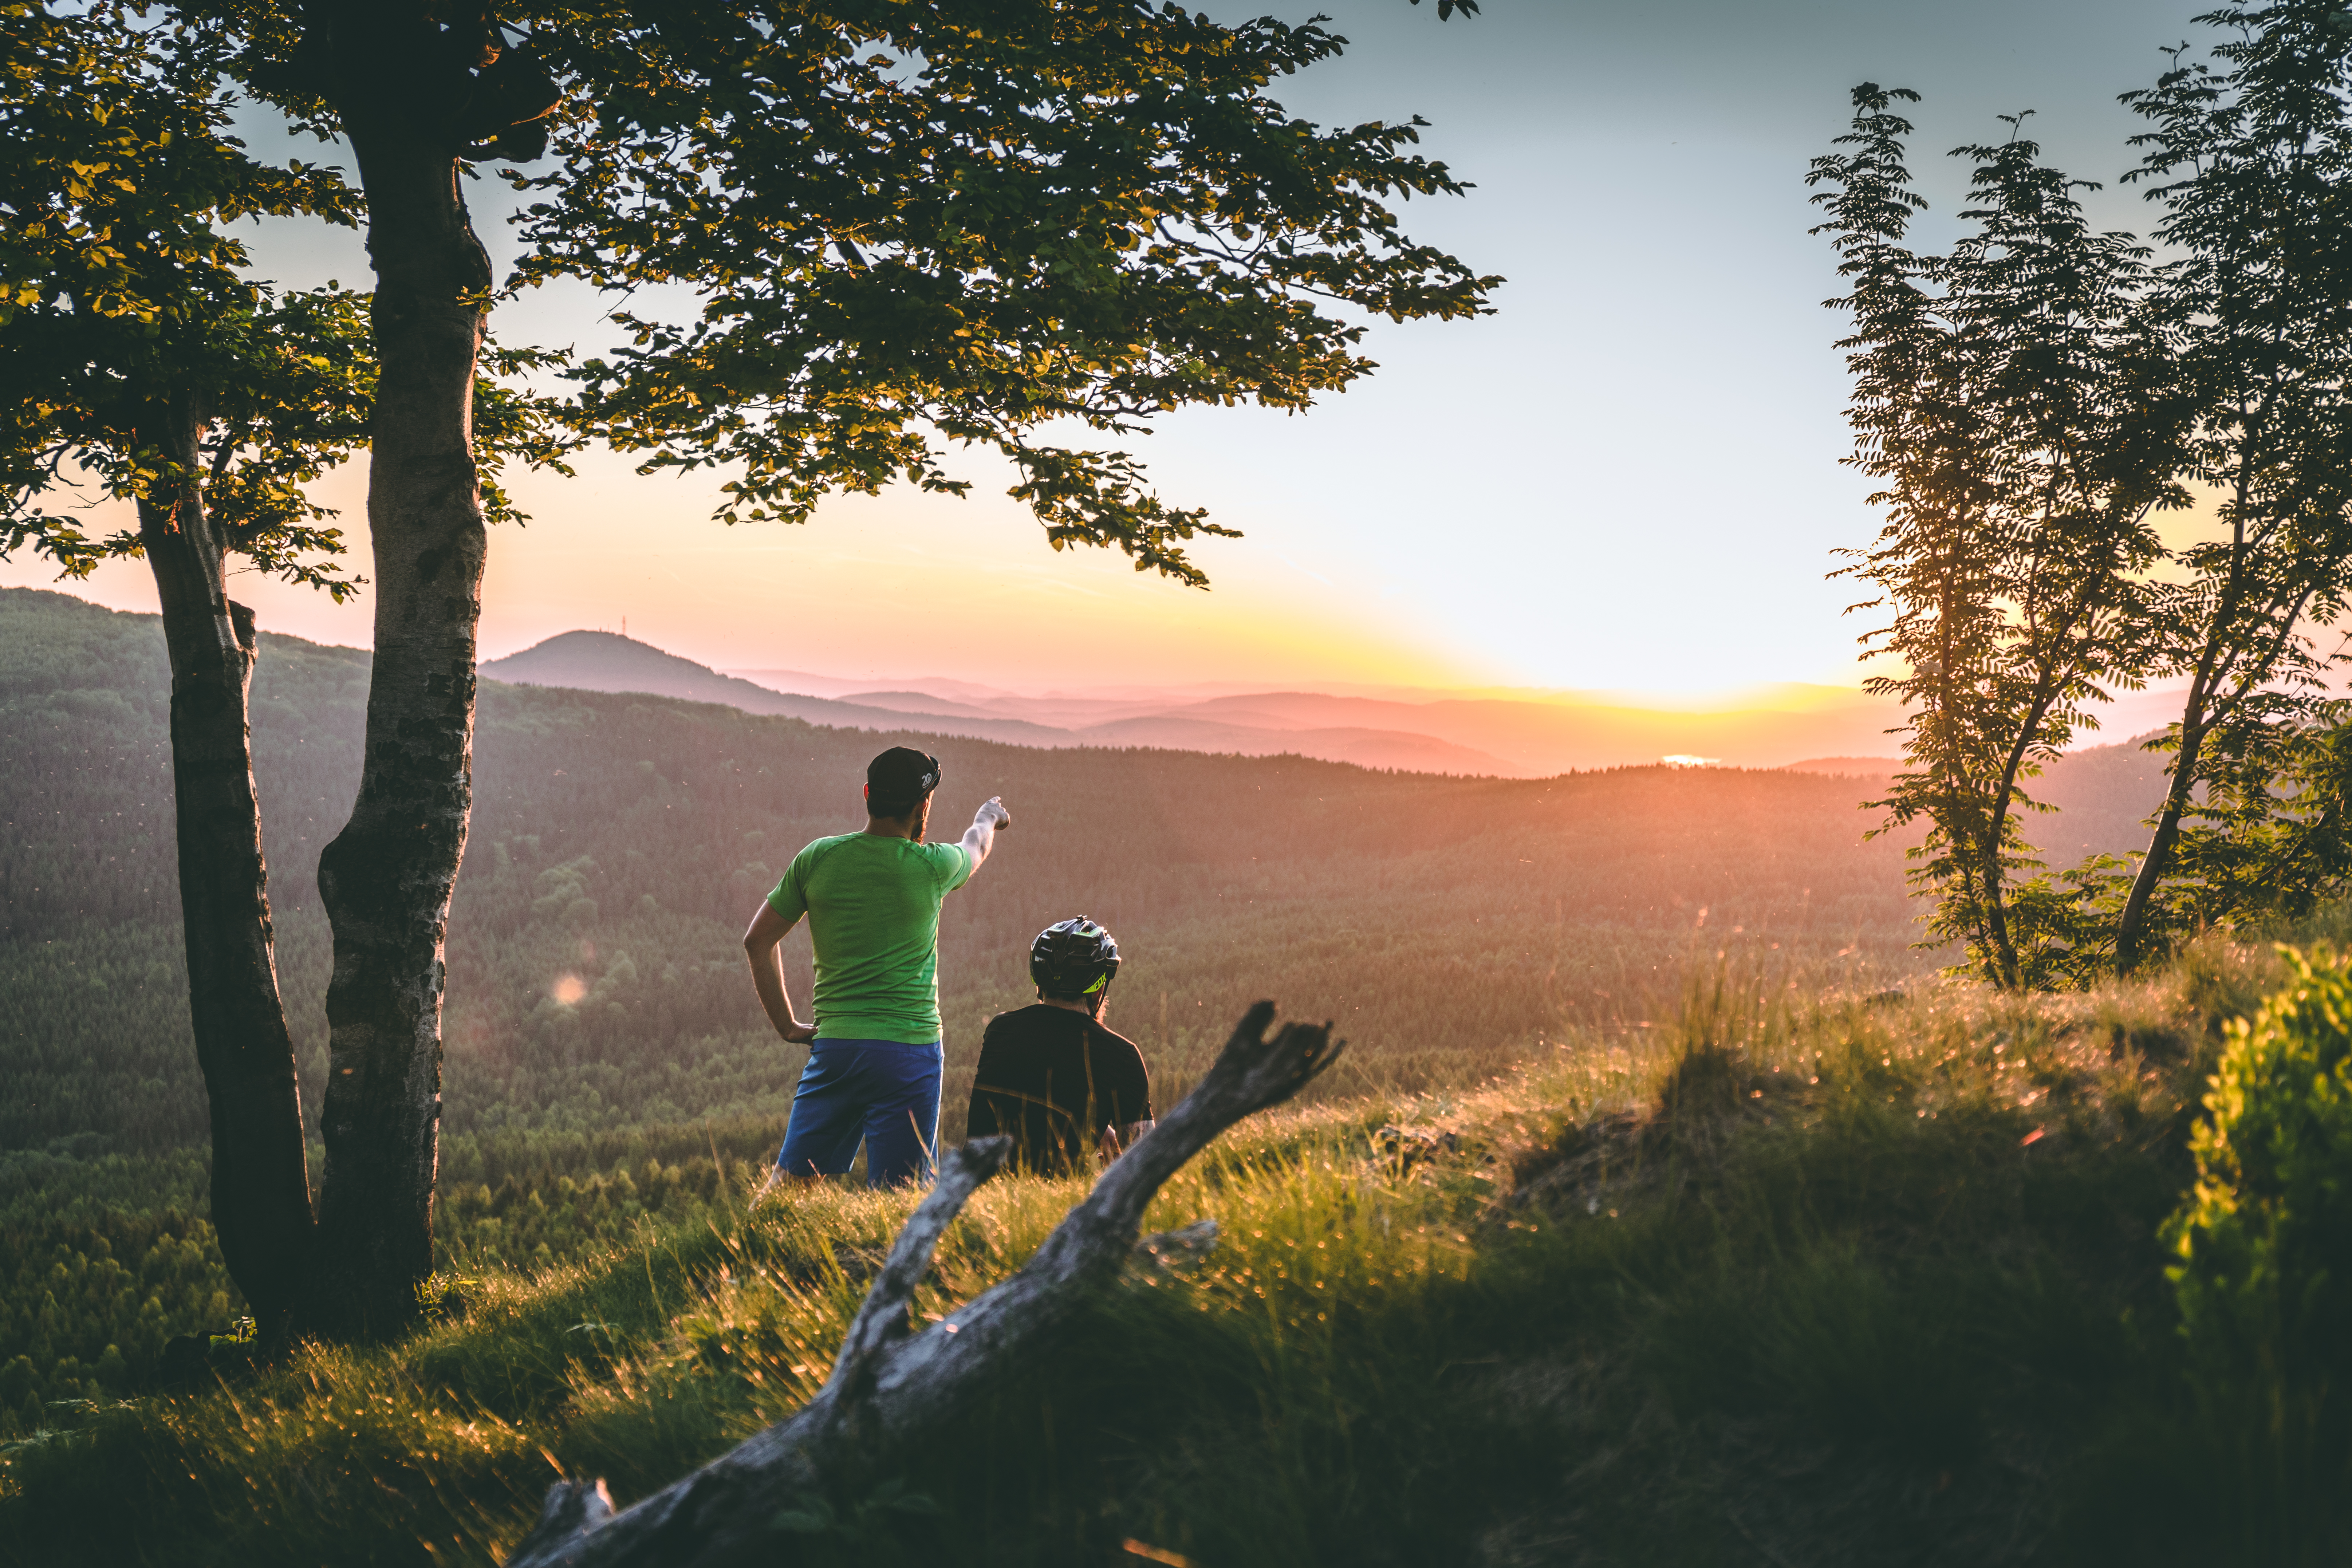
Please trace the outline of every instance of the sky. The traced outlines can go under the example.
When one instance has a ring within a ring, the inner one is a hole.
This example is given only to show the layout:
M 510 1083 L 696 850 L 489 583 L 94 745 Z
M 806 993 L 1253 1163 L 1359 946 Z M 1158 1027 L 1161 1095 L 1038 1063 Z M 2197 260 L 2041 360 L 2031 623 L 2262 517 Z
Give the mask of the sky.
M 2034 110 L 2028 131 L 2076 175 L 2112 182 L 2129 163 L 2119 92 L 2150 82 L 2201 5 L 2145 0 L 1486 0 L 1484 16 L 1444 21 L 1402 0 L 1322 0 L 1351 51 L 1276 87 L 1291 111 L 1328 123 L 1423 116 L 1423 149 L 1477 186 L 1466 198 L 1407 203 L 1405 230 L 1507 279 L 1489 319 L 1372 327 L 1365 348 L 1381 370 L 1307 415 L 1189 409 L 1132 445 L 1170 502 L 1201 507 L 1246 537 L 1198 542 L 1208 593 L 1137 573 L 1117 553 L 1052 552 L 992 461 L 970 461 L 971 500 L 890 492 L 828 501 L 806 526 L 711 523 L 715 479 L 639 476 L 613 454 L 588 454 L 576 479 L 523 475 L 511 486 L 534 521 L 493 534 L 481 632 L 486 659 L 577 626 L 621 631 L 719 668 L 787 668 L 881 681 L 944 675 L 1032 691 L 1154 681 L 1606 689 L 1676 700 L 1769 682 L 1857 683 L 1855 590 L 1825 575 L 1875 528 L 1847 452 L 1832 257 L 1811 226 L 1804 170 L 1845 127 L 1848 88 L 1864 79 L 1921 90 L 1914 165 L 1933 205 L 1920 241 L 1948 240 L 1966 170 L 1944 151 L 2007 133 L 1996 115 Z M 232 586 L 269 629 L 361 647 L 370 641 L 370 600 L 339 609 L 315 593 L 246 577 Z M 261 271 L 293 285 L 367 279 L 356 236 L 276 224 L 256 240 Z M 507 339 L 603 349 L 595 296 L 576 288 L 504 306 L 493 325 Z M 120 608 L 152 609 L 153 587 L 135 562 L 72 589 Z M 472 186 L 477 224 L 499 264 L 514 256 L 500 186 Z M 364 552 L 363 477 L 352 468 L 322 491 Z M 2093 206 L 2104 224 L 2144 227 L 2145 205 L 2112 184 Z M 0 584 L 48 585 L 52 572 L 26 561 L 0 564 Z M 1217 4 L 1217 15 L 1311 15 L 1307 6 Z

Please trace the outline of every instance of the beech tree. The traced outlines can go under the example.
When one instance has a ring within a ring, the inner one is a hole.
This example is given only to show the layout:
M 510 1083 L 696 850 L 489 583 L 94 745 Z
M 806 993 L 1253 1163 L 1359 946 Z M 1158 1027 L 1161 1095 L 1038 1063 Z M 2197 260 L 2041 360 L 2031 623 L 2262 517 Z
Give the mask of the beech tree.
M 874 490 L 895 479 L 956 495 L 940 445 L 986 443 L 1010 458 L 1052 545 L 1113 544 L 1148 569 L 1199 583 L 1182 543 L 1223 529 L 1156 496 L 1131 454 L 1050 439 L 1065 429 L 1129 435 L 1163 409 L 1247 399 L 1294 410 L 1369 372 L 1357 311 L 1401 319 L 1479 314 L 1495 282 L 1401 235 L 1389 201 L 1466 188 L 1412 150 L 1417 121 L 1330 130 L 1291 119 L 1266 94 L 1275 79 L 1338 53 L 1344 42 L 1318 25 L 1225 24 L 1132 0 L 832 0 L 764 5 L 549 5 L 498 12 L 461 0 L 230 0 L 163 9 L 161 36 L 227 50 L 179 57 L 165 75 L 194 101 L 211 103 L 216 68 L 301 129 L 342 140 L 356 163 L 373 268 L 367 423 L 374 650 L 362 778 L 352 819 L 322 855 L 319 883 L 335 936 L 316 1226 L 300 1224 L 299 1166 L 278 1160 L 269 1257 L 236 1275 L 257 1307 L 308 1332 L 378 1333 L 409 1321 L 429 1266 L 439 1099 L 443 934 L 467 824 L 477 623 L 488 523 L 478 384 L 497 279 L 463 197 L 467 164 L 554 163 L 533 177 L 517 283 L 572 275 L 623 291 L 652 280 L 685 284 L 698 303 L 690 321 L 619 313 L 625 342 L 578 367 L 573 431 L 643 453 L 648 467 L 725 464 L 728 518 L 799 520 L 833 489 Z M 298 1102 L 213 1065 L 284 1031 L 272 983 L 241 1012 L 196 1015 L 223 1160 L 300 1144 Z M 241 889 L 204 916 L 225 942 L 267 956 L 268 918 L 257 827 L 246 859 L 195 874 Z M 242 744 L 242 684 L 183 768 Z M 562 445 L 532 427 L 517 443 L 549 458 Z M 332 219 L 362 211 L 341 195 L 306 209 Z M 264 1201 L 223 1186 L 215 1208 Z M 191 205 L 197 229 L 235 213 Z
M 9 0 L 0 5 L 0 555 L 33 554 L 79 578 L 109 556 L 143 557 L 156 579 L 173 681 L 171 720 L 182 912 L 188 947 L 192 1025 L 211 1103 L 214 1212 L 226 1265 L 258 1313 L 280 1320 L 303 1294 L 314 1226 L 296 1065 L 278 986 L 266 862 L 252 778 L 247 700 L 257 646 L 253 614 L 227 595 L 232 570 L 261 570 L 345 597 L 361 585 L 339 569 L 342 535 L 303 488 L 366 443 L 374 378 L 363 297 L 339 288 L 283 291 L 248 277 L 247 249 L 224 226 L 257 214 L 357 223 L 362 203 L 333 170 L 256 161 L 227 131 L 231 101 L 220 89 L 236 41 L 219 28 L 110 3 L 62 8 Z M 550 458 L 561 447 L 537 405 L 488 384 L 478 398 L 492 468 L 511 450 Z M 136 527 L 94 535 L 81 522 L 90 501 L 108 497 L 132 502 Z M 509 369 L 541 356 L 505 356 Z

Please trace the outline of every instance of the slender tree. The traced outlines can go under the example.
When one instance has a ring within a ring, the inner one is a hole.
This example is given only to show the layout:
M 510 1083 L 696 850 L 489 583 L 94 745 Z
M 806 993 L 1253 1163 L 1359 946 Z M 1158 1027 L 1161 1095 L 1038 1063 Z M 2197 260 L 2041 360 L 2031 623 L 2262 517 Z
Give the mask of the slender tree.
M 377 377 L 369 425 L 375 657 L 358 803 L 320 866 L 335 944 L 322 1176 L 300 1323 L 327 1333 L 376 1332 L 407 1320 L 429 1263 L 439 1103 L 443 932 L 467 826 L 476 626 L 486 542 L 473 393 L 495 276 L 465 205 L 465 165 L 561 153 L 526 224 L 525 282 L 570 274 L 614 289 L 675 280 L 698 296 L 692 321 L 623 314 L 628 342 L 580 367 L 579 426 L 662 465 L 730 464 L 728 516 L 801 518 L 830 489 L 872 490 L 894 479 L 955 494 L 934 444 L 986 442 L 1010 456 L 1052 544 L 1116 544 L 1147 568 L 1198 582 L 1182 542 L 1213 528 L 1198 510 L 1161 503 L 1129 455 L 1040 440 L 1055 422 L 1126 434 L 1161 409 L 1250 398 L 1294 409 L 1372 369 L 1333 305 L 1402 318 L 1476 314 L 1494 282 L 1400 235 L 1388 199 L 1464 189 L 1439 165 L 1412 154 L 1412 124 L 1324 130 L 1287 117 L 1265 94 L 1275 78 L 1338 53 L 1342 42 L 1318 26 L 1227 25 L 1135 0 L 803 0 L 788 4 L 549 5 L 494 13 L 462 0 L 197 0 L 177 13 L 243 40 L 236 78 L 295 124 L 347 142 L 366 199 Z
M 296 1065 L 279 999 L 245 707 L 257 645 L 252 615 L 226 596 L 232 558 L 347 594 L 353 584 L 331 570 L 341 538 L 300 489 L 363 438 L 367 369 L 353 299 L 336 292 L 276 294 L 243 276 L 244 251 L 221 225 L 254 212 L 349 220 L 356 203 L 331 174 L 298 164 L 272 168 L 252 160 L 225 133 L 226 109 L 207 77 L 219 64 L 218 38 L 192 30 L 171 34 L 115 5 L 0 5 L 0 421 L 5 525 L 0 553 L 37 552 L 79 577 L 108 555 L 143 555 L 155 574 L 173 679 L 171 717 L 180 875 L 194 1026 L 212 1110 L 214 1207 L 226 1261 L 247 1297 L 264 1313 L 283 1312 L 299 1290 L 312 1222 Z M 91 489 L 135 502 L 137 529 L 94 538 L 78 523 Z
M 2155 295 L 2196 412 L 2184 476 L 2213 500 L 2216 527 L 2176 553 L 2183 576 L 2163 597 L 2164 670 L 2189 681 L 2180 718 L 2168 735 L 2171 781 L 2115 931 L 2116 967 L 2126 973 L 2159 947 L 2168 927 L 2161 889 L 2177 870 L 2183 827 L 2242 828 L 2247 761 L 2275 753 L 2273 731 L 2307 728 L 2325 719 L 2326 659 L 2311 640 L 2311 627 L 2340 618 L 2352 581 L 2352 118 L 2347 111 L 2348 27 L 2336 6 L 2297 0 L 2283 5 L 2230 5 L 2200 19 L 2229 34 L 2208 65 L 2179 51 L 2156 87 L 2125 98 L 2151 127 L 2133 141 L 2144 155 L 2135 174 L 2164 212 L 2156 235 L 2179 255 L 2163 268 Z M 2175 903 L 2175 916 L 2213 910 L 2194 892 Z M 2200 789 L 2221 791 L 2210 818 L 2198 803 Z
M 1844 571 L 1875 588 L 1893 619 L 1864 638 L 1870 652 L 1901 658 L 1907 672 L 1871 679 L 1868 688 L 1906 700 L 1908 764 L 1882 806 L 1895 826 L 1927 820 L 1913 881 L 1937 896 L 1930 942 L 1962 942 L 1976 970 L 2004 988 L 2041 983 L 2069 956 L 2077 933 L 2035 900 L 2021 912 L 2010 895 L 2012 874 L 2034 865 L 2019 815 L 2037 809 L 2026 784 L 2091 719 L 2085 710 L 2115 679 L 2136 679 L 2148 569 L 2162 552 L 2152 514 L 2185 499 L 2170 479 L 2169 402 L 2147 397 L 2148 372 L 2164 359 L 2137 304 L 2147 284 L 2146 248 L 2128 237 L 2091 231 L 2075 194 L 2084 186 L 2041 163 L 2036 144 L 2021 137 L 1955 150 L 1974 163 L 1969 231 L 1948 255 L 1919 256 L 1904 244 L 1910 218 L 1925 207 L 1903 160 L 1911 126 L 1893 107 L 1916 95 L 1868 83 L 1855 89 L 1853 129 L 1811 172 L 1851 291 L 1829 303 L 1853 314 L 1853 332 L 1841 342 L 1855 376 L 1853 465 L 1884 483 L 1871 500 L 1888 512 L 1879 539 Z
M 357 222 L 359 199 L 331 170 L 256 161 L 228 132 L 227 35 L 117 5 L 0 5 L 0 555 L 34 554 L 80 578 L 109 556 L 143 557 L 156 579 L 173 681 L 171 720 L 182 910 L 189 958 L 192 1025 L 212 1111 L 214 1215 L 231 1276 L 265 1319 L 282 1319 L 308 1288 L 313 1223 L 297 1070 L 276 976 L 267 864 L 252 774 L 247 701 L 258 644 L 252 614 L 227 595 L 233 571 L 263 570 L 347 597 L 360 584 L 336 570 L 342 535 L 303 488 L 365 444 L 375 375 L 362 297 L 339 289 L 280 291 L 248 277 L 247 250 L 226 226 L 255 214 Z M 490 385 L 482 400 L 494 465 L 509 450 L 553 455 L 543 406 Z M 132 502 L 136 527 L 94 537 L 80 522 L 90 501 L 106 496 Z M 544 357 L 520 353 L 500 362 L 515 369 Z

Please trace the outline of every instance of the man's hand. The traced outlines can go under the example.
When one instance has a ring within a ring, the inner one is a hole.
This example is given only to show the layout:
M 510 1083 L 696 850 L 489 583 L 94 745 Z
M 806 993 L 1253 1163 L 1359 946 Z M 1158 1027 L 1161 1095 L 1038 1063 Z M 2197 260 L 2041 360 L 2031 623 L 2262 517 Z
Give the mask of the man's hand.
M 961 844 L 971 858 L 971 869 L 975 872 L 992 851 L 995 833 L 1010 826 L 1010 815 L 999 797 L 991 797 L 978 808 L 971 826 L 962 837 Z
M 1123 1128 L 1107 1125 L 1098 1131 L 1097 1153 L 1107 1163 L 1115 1161 L 1139 1138 L 1156 1125 L 1155 1120 L 1129 1123 Z
M 804 1024 L 795 1021 L 788 1025 L 778 1026 L 778 1033 L 786 1042 L 795 1044 L 807 1044 L 813 1042 L 818 1034 L 817 1026 L 813 1023 Z

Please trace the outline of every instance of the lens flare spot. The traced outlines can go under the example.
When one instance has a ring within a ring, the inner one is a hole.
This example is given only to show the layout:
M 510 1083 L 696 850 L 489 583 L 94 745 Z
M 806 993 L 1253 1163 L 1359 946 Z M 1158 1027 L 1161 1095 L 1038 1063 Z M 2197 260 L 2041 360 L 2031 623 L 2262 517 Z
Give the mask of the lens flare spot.
M 559 1003 L 567 1005 L 576 1003 L 587 991 L 587 984 L 581 977 L 572 974 L 567 974 L 559 978 L 554 985 L 552 994 Z

